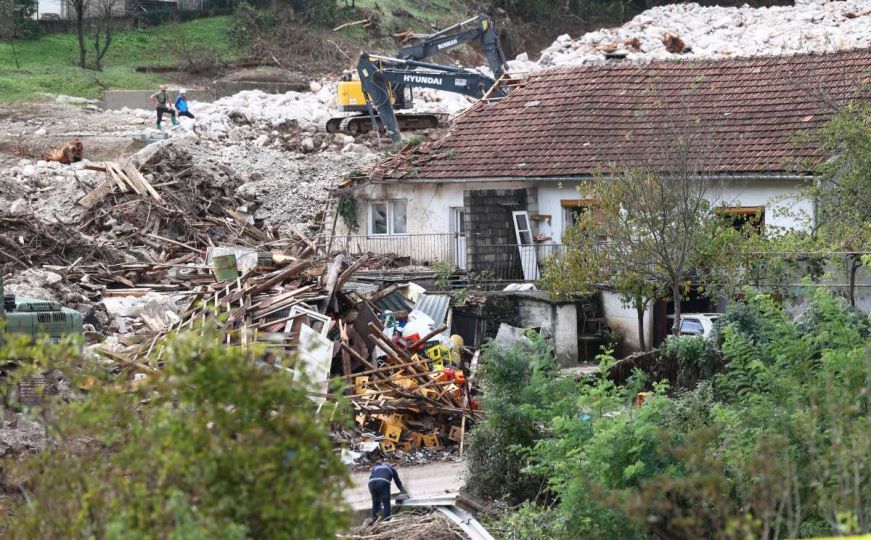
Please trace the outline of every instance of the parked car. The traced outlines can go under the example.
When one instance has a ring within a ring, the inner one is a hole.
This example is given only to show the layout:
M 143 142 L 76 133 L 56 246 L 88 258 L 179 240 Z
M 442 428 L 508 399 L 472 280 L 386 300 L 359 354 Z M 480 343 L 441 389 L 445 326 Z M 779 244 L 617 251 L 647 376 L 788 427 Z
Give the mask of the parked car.
M 700 336 L 704 338 L 708 338 L 713 330 L 714 324 L 722 314 L 718 313 L 687 313 L 681 314 L 680 335 L 687 335 Z M 668 317 L 673 319 L 673 315 Z
M 680 317 L 680 335 L 685 336 L 701 336 L 706 339 L 710 337 L 711 333 L 714 329 L 714 325 L 723 313 L 683 313 Z

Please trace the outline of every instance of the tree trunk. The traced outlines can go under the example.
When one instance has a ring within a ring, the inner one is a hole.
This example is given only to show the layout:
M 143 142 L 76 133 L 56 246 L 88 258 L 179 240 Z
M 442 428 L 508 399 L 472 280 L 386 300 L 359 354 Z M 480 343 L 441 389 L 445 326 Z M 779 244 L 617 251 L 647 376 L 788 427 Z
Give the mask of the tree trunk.
M 852 307 L 856 307 L 855 297 L 856 275 L 861 265 L 860 260 L 858 255 L 849 255 L 848 258 L 849 286 L 849 302 Z
M 637 321 L 638 327 L 638 336 L 640 348 L 642 352 L 647 351 L 645 336 L 644 319 L 644 315 L 647 302 L 640 298 L 636 300 Z
M 80 55 L 79 64 L 80 68 L 84 69 L 86 66 L 86 50 L 85 46 L 84 17 L 84 6 L 75 6 L 76 13 L 77 35 L 79 47 L 79 57 Z
M 10 37 L 10 40 L 9 40 L 13 55 L 14 61 L 15 61 L 16 69 L 21 69 L 19 59 L 17 55 L 17 53 L 14 42 L 14 37 Z
M 680 334 L 681 298 L 682 298 L 680 282 L 679 280 L 673 280 L 672 289 L 674 312 L 674 320 L 672 328 L 672 334 L 676 336 Z

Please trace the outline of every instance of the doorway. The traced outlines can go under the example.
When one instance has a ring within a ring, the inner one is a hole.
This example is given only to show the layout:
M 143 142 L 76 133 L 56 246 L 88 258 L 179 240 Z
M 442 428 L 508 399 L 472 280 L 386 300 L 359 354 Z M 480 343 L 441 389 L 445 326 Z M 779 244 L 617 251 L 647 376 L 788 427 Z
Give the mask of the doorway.
M 465 233 L 465 212 L 463 207 L 450 207 L 450 231 L 453 236 L 452 240 L 453 244 L 454 257 L 454 261 L 458 269 L 463 270 L 467 270 L 467 241 Z

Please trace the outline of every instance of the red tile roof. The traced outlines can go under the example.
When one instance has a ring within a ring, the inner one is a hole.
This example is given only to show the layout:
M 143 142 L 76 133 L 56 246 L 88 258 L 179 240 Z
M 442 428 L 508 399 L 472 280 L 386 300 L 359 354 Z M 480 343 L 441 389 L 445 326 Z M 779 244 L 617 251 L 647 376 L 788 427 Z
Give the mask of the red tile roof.
M 479 103 L 456 120 L 449 134 L 438 142 L 425 143 L 379 164 L 373 171 L 372 180 L 430 180 L 565 177 L 586 176 L 610 167 L 642 167 L 663 172 L 675 169 L 675 139 L 687 140 L 688 155 L 699 156 L 692 169 L 700 172 L 768 174 L 804 170 L 824 156 L 810 136 L 831 118 L 836 108 L 851 100 L 868 100 L 871 81 L 871 49 L 839 53 L 752 58 L 721 61 L 673 61 L 638 65 L 621 62 L 594 66 L 549 69 L 529 75 L 524 85 L 499 102 Z

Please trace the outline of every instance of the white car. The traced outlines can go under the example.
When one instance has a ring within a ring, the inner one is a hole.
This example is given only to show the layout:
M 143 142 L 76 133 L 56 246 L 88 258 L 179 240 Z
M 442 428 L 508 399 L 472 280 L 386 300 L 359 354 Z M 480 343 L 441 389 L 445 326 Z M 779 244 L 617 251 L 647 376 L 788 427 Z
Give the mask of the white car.
M 680 335 L 689 335 L 700 336 L 704 338 L 708 338 L 713 330 L 714 324 L 722 314 L 718 313 L 687 313 L 681 315 Z

